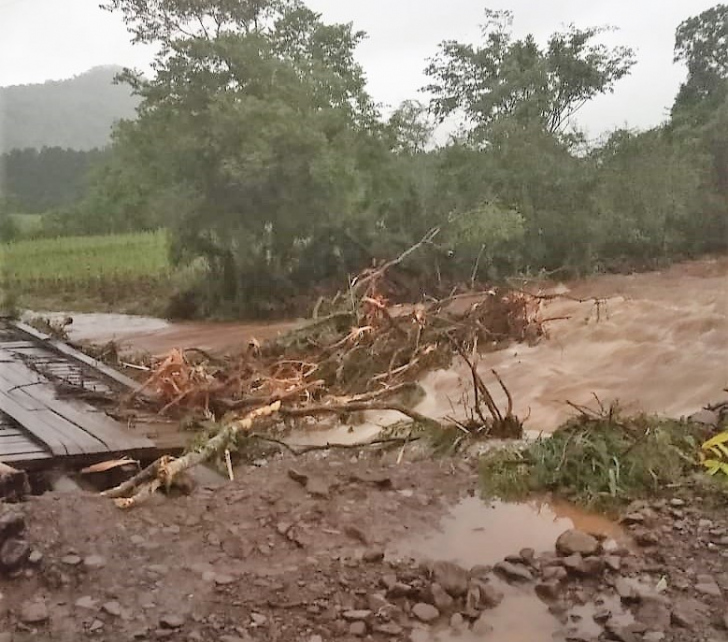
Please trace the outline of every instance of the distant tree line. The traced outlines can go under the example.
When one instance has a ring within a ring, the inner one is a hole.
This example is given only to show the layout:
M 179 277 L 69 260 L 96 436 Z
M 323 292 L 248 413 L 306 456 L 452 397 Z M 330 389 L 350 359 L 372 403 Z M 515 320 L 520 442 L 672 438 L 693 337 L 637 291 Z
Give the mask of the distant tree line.
M 680 24 L 676 33 L 675 58 L 689 70 L 667 123 L 648 131 L 617 130 L 598 144 L 588 144 L 571 119 L 592 98 L 611 91 L 636 62 L 633 51 L 600 43 L 601 29 L 569 27 L 540 44 L 533 36 L 514 37 L 511 13 L 487 11 L 479 44 L 445 41 L 426 66 L 430 104 L 408 101 L 385 119 L 370 96 L 354 51 L 365 34 L 345 24 L 328 24 L 298 0 L 245 0 L 233 3 L 215 2 L 106 0 L 105 7 L 122 15 L 135 41 L 158 46 L 153 79 L 128 71 L 122 76 L 141 100 L 137 119 L 116 126 L 110 155 L 95 173 L 92 186 L 78 205 L 57 221 L 68 229 L 109 232 L 166 227 L 171 231 L 173 258 L 188 274 L 178 295 L 194 299 L 199 313 L 261 313 L 284 309 L 294 295 L 345 279 L 375 260 L 394 256 L 436 226 L 443 228 L 435 243 L 404 266 L 424 289 L 438 282 L 497 279 L 512 273 L 559 270 L 572 274 L 644 264 L 728 248 L 728 72 L 726 62 L 728 6 L 719 5 Z M 459 131 L 443 146 L 432 145 L 433 128 L 445 119 L 459 121 Z
M 29 148 L 9 152 L 0 156 L 0 166 L 2 170 L 0 189 L 8 207 L 20 213 L 40 213 L 69 207 L 78 203 L 87 192 L 90 171 L 106 159 L 108 153 L 101 150 L 80 151 L 55 147 L 45 147 L 40 150 Z

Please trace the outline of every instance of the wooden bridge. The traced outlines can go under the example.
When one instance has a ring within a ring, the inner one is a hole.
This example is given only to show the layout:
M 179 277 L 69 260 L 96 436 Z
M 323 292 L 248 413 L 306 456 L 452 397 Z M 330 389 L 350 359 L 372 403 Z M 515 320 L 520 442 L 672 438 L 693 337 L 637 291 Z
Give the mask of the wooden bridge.
M 56 466 L 83 466 L 124 455 L 141 460 L 153 459 L 161 453 L 179 451 L 184 445 L 184 439 L 174 424 L 167 422 L 152 413 L 136 412 L 123 419 L 106 413 L 104 407 L 89 400 L 95 398 L 123 398 L 139 384 L 62 342 L 45 335 L 22 323 L 0 319 L 0 461 L 20 469 L 35 469 Z

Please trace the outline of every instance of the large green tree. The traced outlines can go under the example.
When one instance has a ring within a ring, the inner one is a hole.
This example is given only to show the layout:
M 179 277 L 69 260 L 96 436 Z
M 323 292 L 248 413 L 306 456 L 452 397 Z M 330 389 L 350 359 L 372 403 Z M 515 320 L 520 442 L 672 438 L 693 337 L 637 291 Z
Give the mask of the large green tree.
M 343 226 L 362 207 L 367 186 L 364 169 L 377 153 L 380 128 L 372 101 L 365 90 L 365 77 L 353 54 L 364 35 L 346 24 L 328 24 L 297 0 L 275 1 L 115 0 L 106 7 L 121 12 L 136 41 L 159 45 L 152 80 L 128 71 L 125 76 L 142 98 L 139 119 L 116 130 L 116 158 L 127 156 L 127 188 L 137 174 L 145 177 L 138 192 L 148 209 L 160 209 L 160 199 L 167 203 L 169 224 L 175 232 L 177 257 L 188 261 L 202 255 L 210 270 L 210 290 L 223 302 L 241 301 L 276 291 L 286 297 L 286 282 L 318 235 L 330 235 L 331 228 Z M 330 257 L 321 257 L 321 262 L 336 261 L 336 248 L 329 247 Z
M 475 139 L 481 141 L 487 138 L 492 125 L 501 119 L 508 118 L 531 123 L 536 122 L 549 132 L 563 132 L 574 115 L 587 103 L 597 95 L 613 91 L 615 83 L 627 74 L 634 63 L 634 51 L 625 47 L 609 47 L 596 41 L 606 28 L 595 27 L 580 29 L 572 25 L 565 31 L 552 34 L 545 47 L 539 45 L 531 34 L 519 40 L 512 35 L 513 14 L 508 11 L 486 10 L 486 21 L 482 28 L 483 42 L 479 45 L 448 41 L 443 42 L 438 53 L 431 61 L 425 72 L 432 79 L 426 90 L 432 93 L 432 111 L 442 120 L 453 114 L 463 114 Z
M 674 61 L 687 65 L 688 78 L 682 85 L 675 101 L 674 113 L 684 112 L 701 108 L 703 115 L 721 104 L 728 96 L 728 4 L 719 4 L 695 16 L 691 17 L 682 22 L 676 30 Z

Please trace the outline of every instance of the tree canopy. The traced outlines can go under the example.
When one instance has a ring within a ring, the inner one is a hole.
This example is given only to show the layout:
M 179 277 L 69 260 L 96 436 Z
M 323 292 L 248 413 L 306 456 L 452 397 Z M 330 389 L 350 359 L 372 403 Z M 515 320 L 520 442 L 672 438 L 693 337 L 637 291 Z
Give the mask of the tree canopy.
M 512 33 L 513 14 L 509 11 L 486 10 L 486 21 L 482 28 L 483 44 L 475 45 L 451 41 L 442 42 L 438 53 L 431 61 L 425 72 L 432 80 L 426 88 L 434 96 L 433 111 L 441 120 L 460 111 L 464 115 L 476 139 L 486 139 L 491 126 L 502 118 L 514 118 L 524 122 L 538 120 L 548 132 L 561 132 L 570 123 L 570 119 L 589 101 L 598 95 L 613 91 L 615 83 L 627 74 L 635 62 L 634 51 L 625 47 L 608 47 L 596 40 L 607 29 L 600 27 L 580 28 L 570 25 L 566 31 L 552 34 L 545 47 L 540 46 L 532 35 L 515 40 Z
M 342 282 L 374 262 L 395 256 L 438 226 L 442 233 L 400 266 L 404 288 L 418 296 L 435 288 L 448 293 L 453 284 L 546 270 L 569 274 L 616 268 L 728 248 L 728 102 L 725 95 L 724 5 L 687 20 L 676 31 L 676 58 L 688 66 L 688 75 L 670 122 L 647 131 L 617 130 L 601 141 L 588 142 L 572 118 L 587 102 L 612 91 L 636 61 L 631 49 L 604 45 L 605 28 L 569 26 L 541 43 L 532 35 L 514 38 L 511 13 L 487 11 L 480 45 L 445 41 L 427 66 L 431 101 L 407 100 L 385 118 L 371 97 L 355 51 L 366 35 L 349 24 L 329 24 L 299 0 L 106 0 L 104 7 L 121 15 L 135 41 L 157 46 L 151 78 L 127 69 L 122 75 L 139 100 L 138 117 L 117 124 L 109 156 L 93 169 L 90 187 L 78 205 L 53 217 L 51 230 L 109 232 L 166 227 L 170 232 L 172 257 L 181 266 L 175 299 L 203 314 L 263 314 L 290 311 L 295 301 Z M 433 143 L 435 126 L 445 119 L 461 128 L 442 145 Z
M 674 111 L 689 110 L 710 102 L 709 109 L 718 105 L 728 97 L 728 5 L 719 4 L 696 16 L 686 19 L 677 28 L 675 42 L 675 62 L 683 62 L 688 68 L 688 77 L 681 87 L 675 102 Z

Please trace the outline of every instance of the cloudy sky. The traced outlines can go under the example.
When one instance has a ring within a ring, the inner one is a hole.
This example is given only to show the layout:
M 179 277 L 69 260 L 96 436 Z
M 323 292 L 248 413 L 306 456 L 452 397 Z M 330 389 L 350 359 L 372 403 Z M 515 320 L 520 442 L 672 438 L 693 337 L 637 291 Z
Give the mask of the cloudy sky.
M 359 49 L 359 59 L 367 71 L 371 92 L 377 101 L 394 106 L 404 99 L 416 97 L 425 80 L 422 73 L 426 60 L 444 39 L 477 40 L 484 7 L 514 10 L 515 30 L 520 35 L 530 32 L 543 42 L 550 33 L 573 21 L 577 26 L 610 25 L 618 27 L 619 31 L 608 36 L 608 43 L 629 45 L 637 50 L 638 63 L 629 78 L 620 82 L 614 94 L 597 99 L 580 113 L 579 122 L 593 137 L 618 126 L 648 127 L 663 120 L 684 75 L 684 70 L 671 62 L 675 27 L 686 17 L 694 15 L 715 4 L 714 0 L 497 0 L 308 0 L 309 6 L 322 13 L 327 21 L 350 22 L 368 33 L 368 39 Z M 115 64 L 145 68 L 151 51 L 130 44 L 128 35 L 119 17 L 99 10 L 97 0 L 0 0 L 0 86 L 39 82 L 70 77 L 96 65 Z

